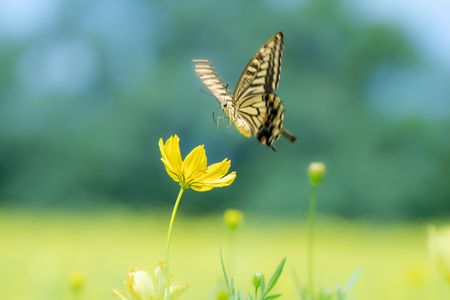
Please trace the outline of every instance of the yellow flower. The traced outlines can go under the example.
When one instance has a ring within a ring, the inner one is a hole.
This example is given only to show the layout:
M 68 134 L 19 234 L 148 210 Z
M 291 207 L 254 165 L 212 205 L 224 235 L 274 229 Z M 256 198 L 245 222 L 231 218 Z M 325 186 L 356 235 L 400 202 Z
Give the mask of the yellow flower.
M 83 273 L 79 272 L 74 272 L 70 274 L 69 278 L 69 282 L 71 289 L 75 292 L 79 292 L 83 287 L 85 282 L 85 278 Z
M 433 261 L 437 267 L 437 268 L 444 276 L 450 284 L 450 226 L 445 227 L 439 230 L 433 226 L 429 226 L 429 232 L 428 247 Z
M 230 299 L 229 292 L 225 289 L 219 289 L 221 290 L 217 291 L 216 296 L 216 300 L 228 300 Z
M 176 300 L 188 288 L 188 284 L 171 284 L 169 288 L 168 285 L 167 278 L 164 276 L 163 263 L 160 263 L 155 270 L 153 276 L 144 271 L 138 270 L 131 270 L 127 275 L 125 284 L 129 298 L 122 295 L 122 293 L 117 290 L 113 290 L 113 294 L 123 300 L 163 300 L 167 299 Z
M 236 177 L 236 172 L 227 173 L 230 167 L 231 163 L 227 158 L 222 161 L 208 166 L 206 153 L 203 145 L 200 145 L 195 148 L 182 160 L 179 144 L 179 136 L 173 135 L 164 143 L 161 137 L 159 141 L 159 146 L 161 154 L 161 159 L 165 167 L 168 174 L 174 181 L 178 182 L 183 189 L 190 188 L 199 192 L 205 192 L 217 187 L 225 187 L 231 185 Z
M 426 274 L 425 270 L 422 266 L 418 265 L 412 265 L 407 268 L 406 273 L 406 278 L 407 282 L 413 286 L 417 286 L 418 287 L 423 286 L 426 280 Z
M 242 223 L 243 219 L 243 214 L 241 211 L 234 209 L 227 209 L 224 214 L 224 220 L 227 227 L 231 229 L 235 229 Z

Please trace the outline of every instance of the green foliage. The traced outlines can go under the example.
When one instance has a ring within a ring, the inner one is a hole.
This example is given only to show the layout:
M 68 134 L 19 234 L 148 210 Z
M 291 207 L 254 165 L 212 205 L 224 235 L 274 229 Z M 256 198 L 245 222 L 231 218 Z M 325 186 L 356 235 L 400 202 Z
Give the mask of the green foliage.
M 167 212 L 144 214 L 123 211 L 88 213 L 45 214 L 0 209 L 0 236 L 2 243 L 0 250 L 0 267 L 1 294 L 3 299 L 22 299 L 45 300 L 51 299 L 74 300 L 69 276 L 75 272 L 81 272 L 85 276 L 81 299 L 119 300 L 111 296 L 111 287 L 121 288 L 126 272 L 135 267 L 153 269 L 154 263 L 159 260 L 164 249 Z M 335 287 L 336 282 L 346 281 L 346 274 L 350 274 L 359 266 L 363 266 L 364 274 L 350 292 L 349 298 L 356 300 L 387 300 L 412 299 L 419 294 L 428 300 L 442 300 L 448 298 L 448 286 L 425 253 L 426 230 L 422 222 L 380 226 L 360 221 L 326 220 L 322 218 L 321 225 L 317 229 L 317 243 L 325 252 L 319 251 L 317 257 L 326 259 L 326 263 L 317 265 L 317 273 L 321 275 L 318 284 L 327 287 Z M 248 268 L 256 265 L 258 270 L 266 270 L 267 280 L 279 262 L 277 257 L 287 256 L 289 260 L 272 294 L 283 293 L 282 299 L 297 299 L 291 276 L 292 267 L 300 271 L 304 269 L 305 238 L 307 232 L 302 223 L 280 218 L 268 228 L 260 224 L 268 224 L 266 219 L 249 217 L 241 230 L 239 256 L 248 259 L 237 261 L 244 263 L 235 269 L 235 286 L 245 288 L 253 292 L 249 277 Z M 174 266 L 173 283 L 188 282 L 191 286 L 180 299 L 192 300 L 211 299 L 219 279 L 223 281 L 216 245 L 223 239 L 218 234 L 225 229 L 220 215 L 205 218 L 191 217 L 182 214 L 177 221 L 180 226 L 176 227 L 174 243 Z M 261 245 L 261 251 L 255 251 L 255 245 Z M 305 278 L 300 277 L 302 283 Z
M 284 257 L 277 267 L 270 279 L 266 286 L 266 284 L 264 275 L 260 273 L 256 273 L 253 277 L 252 282 L 254 289 L 254 294 L 248 293 L 245 299 L 248 300 L 270 300 L 279 298 L 282 294 L 279 293 L 275 294 L 269 294 L 275 286 L 283 270 L 286 260 Z M 229 292 L 230 300 L 243 300 L 242 291 L 238 289 L 237 291 L 234 283 L 234 279 L 228 276 L 222 254 L 222 252 L 220 256 L 221 260 L 221 265 L 224 279 Z
M 297 276 L 294 272 L 294 280 L 296 287 L 298 299 L 303 300 L 349 300 L 348 296 L 350 291 L 360 276 L 362 271 L 358 269 L 352 276 L 344 287 L 337 286 L 334 291 L 327 289 L 321 289 L 317 295 L 315 295 L 311 298 L 308 291 L 308 287 L 302 287 L 298 280 Z

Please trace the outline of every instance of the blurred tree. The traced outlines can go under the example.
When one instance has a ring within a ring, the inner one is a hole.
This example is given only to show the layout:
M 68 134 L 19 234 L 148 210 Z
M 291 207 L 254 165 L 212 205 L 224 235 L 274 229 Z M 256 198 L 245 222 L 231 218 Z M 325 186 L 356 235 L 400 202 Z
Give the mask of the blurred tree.
M 334 212 L 346 216 L 411 217 L 450 213 L 450 188 L 446 179 L 450 173 L 450 144 L 443 136 L 450 128 L 448 120 L 441 122 L 416 116 L 390 118 L 375 109 L 368 100 L 374 79 L 384 70 L 403 70 L 405 74 L 420 72 L 421 61 L 411 44 L 399 30 L 389 25 L 364 23 L 340 1 L 324 0 L 303 2 L 287 1 L 230 1 L 217 10 L 217 4 L 200 0 L 177 4 L 137 2 L 63 2 L 53 26 L 20 42 L 3 38 L 0 49 L 0 202 L 11 204 L 48 207 L 57 205 L 79 207 L 116 202 L 138 207 L 165 204 L 174 192 L 159 160 L 157 139 L 178 133 L 186 150 L 204 142 L 212 161 L 227 155 L 232 161 L 232 169 L 238 172 L 237 182 L 225 192 L 190 195 L 188 210 L 198 212 L 222 209 L 231 205 L 256 211 L 293 213 L 301 202 L 306 209 L 307 179 L 304 170 L 311 160 L 320 160 L 327 164 L 329 172 L 322 192 L 321 211 Z M 226 120 L 218 130 L 211 119 L 211 112 L 221 112 L 215 100 L 199 90 L 203 88 L 193 74 L 191 59 L 209 58 L 232 89 L 247 61 L 263 41 L 280 29 L 286 34 L 286 43 L 279 94 L 286 106 L 285 124 L 300 138 L 294 146 L 280 140 L 274 153 L 228 129 Z

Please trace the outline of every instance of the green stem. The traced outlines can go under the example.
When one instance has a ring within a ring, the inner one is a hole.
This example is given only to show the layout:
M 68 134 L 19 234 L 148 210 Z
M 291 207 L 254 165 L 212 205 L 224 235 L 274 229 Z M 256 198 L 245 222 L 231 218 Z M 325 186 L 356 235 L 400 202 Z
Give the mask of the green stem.
M 230 229 L 228 235 L 228 244 L 229 268 L 231 276 L 232 277 L 235 272 L 236 260 L 236 248 L 237 242 L 236 244 L 237 236 L 237 232 L 238 228 L 233 228 L 235 229 Z
M 185 189 L 182 187 L 180 187 L 180 190 L 177 197 L 172 213 L 169 225 L 168 233 L 167 238 L 166 258 L 166 260 L 167 266 L 169 263 L 170 249 L 171 243 L 171 239 L 173 227 L 177 212 L 179 204 L 181 200 L 181 198 Z
M 307 258 L 308 266 L 307 272 L 308 284 L 308 292 L 311 300 L 314 296 L 314 245 L 315 223 L 316 214 L 317 196 L 317 192 L 318 184 L 312 183 L 311 187 L 311 191 L 309 203 L 308 219 L 309 223 Z
M 181 186 L 174 206 L 173 209 L 170 221 L 169 226 L 167 238 L 166 259 L 165 273 L 166 281 L 166 288 L 169 289 L 170 287 L 170 277 L 169 266 L 170 250 L 172 233 L 173 227 L 177 212 L 183 193 L 185 189 Z M 170 293 L 168 293 L 168 299 L 170 300 Z

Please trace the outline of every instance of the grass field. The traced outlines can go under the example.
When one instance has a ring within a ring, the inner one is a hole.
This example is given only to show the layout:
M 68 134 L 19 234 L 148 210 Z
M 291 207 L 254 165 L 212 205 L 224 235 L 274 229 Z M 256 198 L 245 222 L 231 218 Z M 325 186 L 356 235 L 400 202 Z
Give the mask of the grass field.
M 118 212 L 85 215 L 62 213 L 47 214 L 0 211 L 0 294 L 2 299 L 25 299 L 40 300 L 63 299 L 114 299 L 111 293 L 113 288 L 123 288 L 123 281 L 128 270 L 136 267 L 152 271 L 159 260 L 164 257 L 165 237 L 169 212 L 141 214 Z M 316 239 L 316 273 L 318 286 L 331 288 L 344 283 L 358 269 L 362 269 L 362 274 L 351 293 L 351 299 L 371 300 L 376 299 L 416 299 L 439 300 L 450 299 L 450 288 L 433 268 L 428 257 L 426 246 L 426 224 L 377 225 L 361 222 L 351 222 L 319 218 Z M 299 275 L 300 281 L 305 279 L 306 262 L 305 257 L 306 223 L 289 220 L 266 220 L 261 217 L 247 216 L 244 224 L 237 234 L 233 268 L 230 261 L 229 233 L 222 222 L 221 215 L 204 218 L 185 218 L 181 213 L 175 224 L 172 248 L 171 270 L 176 282 L 186 282 L 191 285 L 181 299 L 215 299 L 215 294 L 222 282 L 219 254 L 219 247 L 224 248 L 224 255 L 238 283 L 245 290 L 249 289 L 250 277 L 254 271 L 264 272 L 268 277 L 283 256 L 287 256 L 287 264 L 276 290 L 283 293 L 282 299 L 297 299 L 293 279 L 294 268 Z M 74 272 L 83 272 L 86 284 L 78 295 L 71 294 L 68 277 Z

